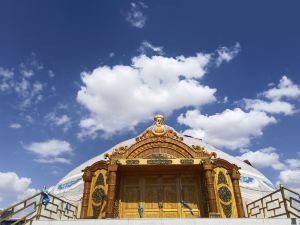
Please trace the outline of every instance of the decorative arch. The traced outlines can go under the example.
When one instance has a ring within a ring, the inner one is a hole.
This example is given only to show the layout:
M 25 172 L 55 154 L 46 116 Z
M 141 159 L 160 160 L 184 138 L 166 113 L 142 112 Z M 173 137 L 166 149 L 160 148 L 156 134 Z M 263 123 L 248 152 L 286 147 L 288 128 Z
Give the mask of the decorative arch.
M 136 143 L 135 143 L 129 147 L 125 146 L 120 147 L 114 150 L 111 155 L 105 155 L 110 159 L 125 159 L 146 158 L 151 155 L 158 154 L 172 157 L 173 158 L 210 158 L 217 155 L 214 153 L 208 153 L 203 147 L 199 146 L 189 146 L 183 142 L 183 138 L 178 136 L 177 133 L 172 130 L 167 130 L 163 135 L 159 136 L 155 134 L 150 130 L 146 130 L 140 137 L 136 138 Z
M 226 169 L 231 175 L 232 170 L 238 170 L 239 168 L 234 164 L 232 164 L 226 160 L 219 158 L 218 158 L 214 160 L 214 166 L 216 167 L 220 167 Z

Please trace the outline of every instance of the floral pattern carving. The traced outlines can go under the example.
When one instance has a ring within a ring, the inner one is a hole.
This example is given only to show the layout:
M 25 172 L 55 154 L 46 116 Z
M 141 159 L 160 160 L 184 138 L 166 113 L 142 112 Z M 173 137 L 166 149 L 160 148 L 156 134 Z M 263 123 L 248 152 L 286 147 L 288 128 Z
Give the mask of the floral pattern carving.
M 232 203 L 228 204 L 230 205 L 221 204 L 222 208 L 224 213 L 227 218 L 231 218 L 232 212 Z
M 225 176 L 223 172 L 219 172 L 218 177 L 218 184 L 226 184 L 227 185 L 228 184 Z
M 223 186 L 218 189 L 218 193 L 219 197 L 222 201 L 227 202 L 231 201 L 232 196 L 230 190 L 227 188 L 229 187 Z

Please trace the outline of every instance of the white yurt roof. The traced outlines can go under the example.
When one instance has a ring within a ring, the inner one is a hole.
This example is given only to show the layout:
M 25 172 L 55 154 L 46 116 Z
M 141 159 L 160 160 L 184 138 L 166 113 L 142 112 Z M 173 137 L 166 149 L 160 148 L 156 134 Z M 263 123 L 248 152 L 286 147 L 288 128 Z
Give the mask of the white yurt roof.
M 202 146 L 209 152 L 216 152 L 218 157 L 226 160 L 240 167 L 241 178 L 240 179 L 240 186 L 243 199 L 244 203 L 248 203 L 254 200 L 262 197 L 269 193 L 274 191 L 275 189 L 271 181 L 255 168 L 233 156 L 230 155 L 204 142 L 203 140 L 183 135 L 178 135 L 183 137 L 183 142 L 189 146 L 194 145 Z M 83 173 L 82 170 L 87 167 L 98 161 L 103 160 L 106 153 L 111 153 L 115 149 L 122 146 L 130 146 L 136 142 L 136 138 L 133 138 L 122 142 L 114 146 L 108 150 L 97 156 L 83 163 L 71 171 L 65 176 L 51 189 L 51 193 L 52 193 L 69 201 L 76 203 L 80 205 L 83 192 L 83 181 L 82 177 Z M 166 125 L 167 129 L 173 129 L 167 126 Z

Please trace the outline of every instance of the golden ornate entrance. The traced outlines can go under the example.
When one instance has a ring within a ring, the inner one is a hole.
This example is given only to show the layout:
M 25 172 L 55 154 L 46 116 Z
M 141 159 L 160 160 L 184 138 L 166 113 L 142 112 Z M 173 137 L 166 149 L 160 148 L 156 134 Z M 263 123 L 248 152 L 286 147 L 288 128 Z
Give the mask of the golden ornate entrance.
M 146 218 L 177 218 L 182 217 L 187 218 L 192 217 L 192 218 L 201 216 L 200 204 L 201 200 L 200 176 L 196 173 L 189 174 L 169 172 L 170 173 L 154 173 L 123 175 L 121 178 L 121 186 L 119 202 L 119 218 L 137 218 L 141 217 Z M 182 204 L 183 201 L 188 204 L 192 211 Z M 138 208 L 143 208 L 143 212 L 139 215 Z
M 239 184 L 239 176 L 238 167 L 223 159 L 217 158 L 214 152 L 209 153 L 203 146 L 187 145 L 184 141 L 184 137 L 178 135 L 175 131 L 164 126 L 164 119 L 160 115 L 155 117 L 155 124 L 140 136 L 136 138 L 136 142 L 129 146 L 122 146 L 115 149 L 111 154 L 107 154 L 105 159 L 85 168 L 83 177 L 84 181 L 84 189 L 81 213 L 81 218 L 160 218 L 213 217 L 225 217 L 229 218 L 244 217 L 244 212 Z M 97 181 L 99 173 L 105 176 L 101 182 Z

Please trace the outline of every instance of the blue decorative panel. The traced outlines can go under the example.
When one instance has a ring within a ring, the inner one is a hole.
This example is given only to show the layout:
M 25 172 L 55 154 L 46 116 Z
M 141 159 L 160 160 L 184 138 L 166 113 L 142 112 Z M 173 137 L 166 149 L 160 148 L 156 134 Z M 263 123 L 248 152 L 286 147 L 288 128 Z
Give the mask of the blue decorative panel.
M 254 178 L 250 177 L 240 176 L 240 181 L 244 183 L 252 183 L 254 180 Z

